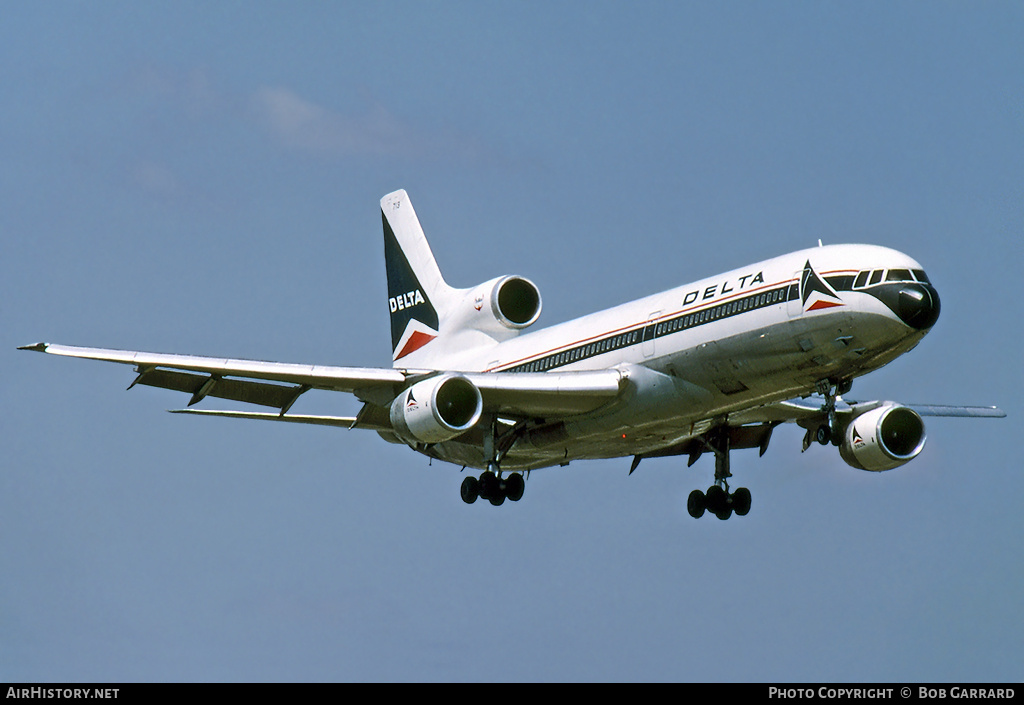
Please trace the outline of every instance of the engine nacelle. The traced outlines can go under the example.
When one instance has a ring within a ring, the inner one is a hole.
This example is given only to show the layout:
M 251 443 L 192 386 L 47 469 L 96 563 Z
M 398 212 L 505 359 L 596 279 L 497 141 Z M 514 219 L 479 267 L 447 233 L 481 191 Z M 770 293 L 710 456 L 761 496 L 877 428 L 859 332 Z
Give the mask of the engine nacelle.
M 530 326 L 539 318 L 542 306 L 540 293 L 534 282 L 519 276 L 504 276 L 483 283 L 471 289 L 466 290 L 461 304 L 455 308 L 455 314 L 448 324 L 458 328 L 467 328 L 484 332 L 501 341 L 518 334 L 521 330 Z
M 394 430 L 398 437 L 410 444 L 421 443 L 436 443 L 449 440 L 471 429 L 481 417 L 483 405 L 481 393 L 473 383 L 461 376 L 448 374 L 438 376 L 421 381 L 404 390 L 390 405 L 390 419 Z
M 514 330 L 521 330 L 533 324 L 541 314 L 542 304 L 539 290 L 533 282 L 520 276 L 505 276 L 497 281 L 490 293 L 490 306 L 495 319 L 505 327 Z
M 839 448 L 841 456 L 852 467 L 869 471 L 884 471 L 899 467 L 917 456 L 925 446 L 926 437 L 924 424 L 920 416 L 910 408 L 894 403 L 886 403 L 879 407 L 858 416 L 847 426 Z

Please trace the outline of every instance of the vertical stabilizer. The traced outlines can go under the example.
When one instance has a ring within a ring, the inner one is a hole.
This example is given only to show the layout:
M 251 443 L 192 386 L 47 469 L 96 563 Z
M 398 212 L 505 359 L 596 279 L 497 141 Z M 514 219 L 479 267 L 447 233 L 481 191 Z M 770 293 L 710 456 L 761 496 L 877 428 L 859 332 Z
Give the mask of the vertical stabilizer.
M 439 335 L 439 315 L 453 296 L 453 289 L 446 284 L 437 265 L 416 214 L 405 191 L 399 190 L 385 196 L 381 202 L 393 354 L 395 367 L 402 365 L 401 359 L 427 345 Z

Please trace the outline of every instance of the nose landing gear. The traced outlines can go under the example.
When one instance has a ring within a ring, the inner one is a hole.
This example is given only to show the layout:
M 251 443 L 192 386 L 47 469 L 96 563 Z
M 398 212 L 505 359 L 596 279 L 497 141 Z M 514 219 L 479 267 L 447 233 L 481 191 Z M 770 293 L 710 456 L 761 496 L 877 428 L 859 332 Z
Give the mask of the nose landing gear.
M 836 402 L 844 394 L 848 393 L 852 387 L 852 380 L 837 381 L 825 379 L 819 381 L 816 385 L 816 390 L 824 399 L 821 410 L 821 415 L 816 423 L 809 421 L 801 424 L 807 429 L 802 445 L 802 452 L 806 451 L 815 440 L 822 445 L 839 445 L 841 438 L 841 431 L 836 416 Z

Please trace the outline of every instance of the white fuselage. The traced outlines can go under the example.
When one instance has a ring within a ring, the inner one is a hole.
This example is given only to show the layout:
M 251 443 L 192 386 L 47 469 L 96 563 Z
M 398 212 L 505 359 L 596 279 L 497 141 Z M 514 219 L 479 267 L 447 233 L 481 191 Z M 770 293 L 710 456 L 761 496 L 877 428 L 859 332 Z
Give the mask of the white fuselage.
M 503 461 L 506 469 L 542 467 L 581 458 L 615 457 L 651 452 L 691 437 L 735 412 L 812 393 L 820 380 L 851 380 L 885 364 L 915 346 L 927 331 L 906 324 L 877 293 L 896 280 L 887 271 L 909 283 L 921 265 L 893 249 L 862 245 L 834 245 L 796 252 L 752 265 L 472 351 L 451 361 L 457 369 L 512 373 L 620 368 L 630 382 L 630 390 L 605 407 L 559 422 L 558 429 L 541 429 L 518 441 Z M 438 457 L 469 465 L 479 465 L 479 446 L 456 438 L 435 448 Z M 882 279 L 871 284 L 871 271 Z

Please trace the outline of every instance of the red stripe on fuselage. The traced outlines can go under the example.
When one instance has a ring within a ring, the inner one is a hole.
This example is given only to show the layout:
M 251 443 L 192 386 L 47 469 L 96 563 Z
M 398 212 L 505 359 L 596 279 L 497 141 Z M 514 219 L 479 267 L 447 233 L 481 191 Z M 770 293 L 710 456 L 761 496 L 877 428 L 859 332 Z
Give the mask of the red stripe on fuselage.
M 531 354 L 525 357 L 484 370 L 484 372 L 494 372 L 542 359 L 552 355 L 567 351 L 586 344 L 629 332 L 641 331 L 649 325 L 655 325 L 665 320 L 713 308 L 718 305 L 784 286 L 792 285 L 797 279 L 789 280 L 742 291 L 726 297 L 716 299 L 709 303 L 699 303 L 639 324 L 630 324 L 626 326 L 555 347 L 543 352 Z M 831 275 L 837 272 L 827 272 Z

